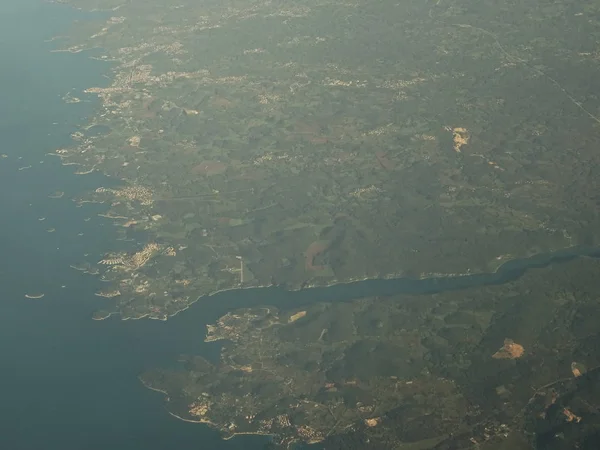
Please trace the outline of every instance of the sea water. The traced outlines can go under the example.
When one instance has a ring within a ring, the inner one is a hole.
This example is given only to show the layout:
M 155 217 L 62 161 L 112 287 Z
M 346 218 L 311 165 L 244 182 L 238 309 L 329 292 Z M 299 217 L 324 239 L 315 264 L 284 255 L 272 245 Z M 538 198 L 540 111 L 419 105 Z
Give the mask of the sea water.
M 203 325 L 149 321 L 91 320 L 92 313 L 108 300 L 93 295 L 103 284 L 97 278 L 69 268 L 81 261 L 99 259 L 107 251 L 115 249 L 117 236 L 110 221 L 97 216 L 103 205 L 85 204 L 79 208 L 71 199 L 110 181 L 97 174 L 76 176 L 72 166 L 62 166 L 58 157 L 46 155 L 71 144 L 70 136 L 99 103 L 81 92 L 87 87 L 108 85 L 108 63 L 91 59 L 89 53 L 50 52 L 60 46 L 60 41 L 44 42 L 53 36 L 67 33 L 74 20 L 85 20 L 87 16 L 64 5 L 50 4 L 37 0 L 4 0 L 0 6 L 0 150 L 0 223 L 0 387 L 0 448 L 8 450 L 179 449 L 241 449 L 262 448 L 266 438 L 248 436 L 223 442 L 217 432 L 205 426 L 183 422 L 170 416 L 163 407 L 163 396 L 143 387 L 137 377 L 144 369 L 171 364 L 181 351 L 202 352 Z M 79 103 L 66 103 L 62 98 L 68 93 L 83 100 Z M 48 198 L 57 191 L 65 192 L 63 198 Z M 43 295 L 40 299 L 25 297 Z

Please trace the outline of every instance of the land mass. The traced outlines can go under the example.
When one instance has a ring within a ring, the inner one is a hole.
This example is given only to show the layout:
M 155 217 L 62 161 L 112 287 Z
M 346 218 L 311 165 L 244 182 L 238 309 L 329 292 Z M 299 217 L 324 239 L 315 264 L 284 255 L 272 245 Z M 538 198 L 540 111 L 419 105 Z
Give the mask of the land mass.
M 594 386 L 600 378 L 600 352 L 596 344 L 599 288 L 594 282 L 600 269 L 600 261 L 582 258 L 554 267 L 530 270 L 519 279 L 499 286 L 484 286 L 425 295 L 400 295 L 378 298 L 363 298 L 348 302 L 315 303 L 300 311 L 269 306 L 232 311 L 208 327 L 206 341 L 224 340 L 220 361 L 214 364 L 199 356 L 182 355 L 176 368 L 150 370 L 141 376 L 146 386 L 167 394 L 167 410 L 181 419 L 209 424 L 227 436 L 252 433 L 272 435 L 275 443 L 285 448 L 293 443 L 327 442 L 326 448 L 411 448 L 428 449 L 471 448 L 474 444 L 486 449 L 519 448 L 579 448 L 600 429 L 596 410 L 600 398 Z M 559 447 L 547 447 L 540 443 L 558 431 L 566 433 Z M 535 445 L 518 447 L 501 446 L 516 440 Z
M 96 28 L 87 21 L 74 28 L 64 50 L 74 52 L 95 49 L 94 56 L 112 65 L 112 80 L 105 86 L 90 87 L 86 92 L 101 98 L 102 107 L 81 130 L 73 134 L 74 144 L 55 153 L 82 175 L 98 170 L 112 176 L 119 184 L 99 187 L 78 202 L 104 202 L 108 209 L 101 219 L 115 222 L 124 240 L 143 232 L 145 241 L 129 252 L 116 249 L 99 260 L 87 260 L 112 287 L 98 295 L 114 297 L 108 310 L 128 318 L 167 318 L 204 296 L 223 290 L 277 284 L 293 289 L 373 278 L 414 277 L 446 277 L 494 271 L 506 261 L 579 245 L 599 244 L 598 191 L 598 109 L 595 50 L 578 44 L 600 40 L 595 2 L 544 5 L 533 1 L 504 5 L 489 1 L 387 2 L 312 0 L 301 3 L 260 1 L 196 2 L 69 0 L 69 5 L 105 11 Z M 560 36 L 548 16 L 563 20 Z

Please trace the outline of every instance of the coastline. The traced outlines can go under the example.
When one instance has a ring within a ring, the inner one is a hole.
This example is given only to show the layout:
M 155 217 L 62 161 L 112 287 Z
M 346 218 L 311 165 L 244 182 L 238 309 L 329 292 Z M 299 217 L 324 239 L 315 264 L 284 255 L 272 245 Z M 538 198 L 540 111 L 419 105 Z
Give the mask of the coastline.
M 89 16 L 63 6 L 48 5 L 41 0 L 9 0 L 2 5 L 0 51 L 4 51 L 2 76 L 5 93 L 1 106 L 4 152 L 0 157 L 2 189 L 10 194 L 2 197 L 3 213 L 0 217 L 4 253 L 0 273 L 3 284 L 3 319 L 0 348 L 4 363 L 14 369 L 3 373 L 2 381 L 11 387 L 3 397 L 1 448 L 16 450 L 42 449 L 50 445 L 67 450 L 103 450 L 123 441 L 129 450 L 165 450 L 173 447 L 173 435 L 182 447 L 191 448 L 201 442 L 211 449 L 262 449 L 260 440 L 245 440 L 232 445 L 225 445 L 216 432 L 204 427 L 194 427 L 172 419 L 164 413 L 161 399 L 148 394 L 136 378 L 145 368 L 167 361 L 186 344 L 186 332 L 154 323 L 122 324 L 114 319 L 101 324 L 89 321 L 93 312 L 100 304 L 93 291 L 102 287 L 102 280 L 69 269 L 83 254 L 98 255 L 115 242 L 114 229 L 98 220 L 90 220 L 98 208 L 81 209 L 68 199 L 85 191 L 102 177 L 98 173 L 79 178 L 46 154 L 69 143 L 69 137 L 98 104 L 93 98 L 74 105 L 65 105 L 60 98 L 71 89 L 101 83 L 107 66 L 88 59 L 85 54 L 50 54 L 49 45 L 41 43 L 49 36 L 79 20 L 84 22 Z M 56 227 L 55 233 L 47 234 L 48 226 Z M 31 416 L 30 405 L 35 405 L 36 414 Z M 85 230 L 85 238 L 77 236 Z M 42 299 L 27 299 L 26 295 Z

